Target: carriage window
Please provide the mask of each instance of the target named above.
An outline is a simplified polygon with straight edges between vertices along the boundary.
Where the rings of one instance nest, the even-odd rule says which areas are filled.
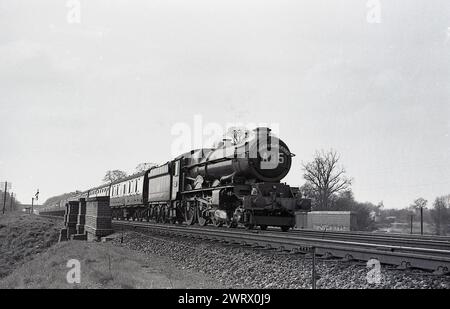
[[[138,190],[138,180],[136,180],[135,183],[135,192],[139,191]]]

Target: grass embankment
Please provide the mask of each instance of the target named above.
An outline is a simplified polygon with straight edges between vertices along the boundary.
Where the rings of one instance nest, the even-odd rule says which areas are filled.
[[[201,274],[193,273],[174,269],[170,262],[156,256],[143,255],[135,251],[115,246],[109,243],[100,243],[80,241],[68,241],[55,245],[35,259],[23,265],[17,269],[9,276],[0,281],[0,288],[127,288],[205,288],[213,284]],[[67,262],[73,259],[80,261],[80,283],[68,283],[67,274],[73,267],[68,267]]]
[[[136,251],[116,246],[111,243],[103,243],[80,241],[69,241],[56,244],[62,222],[36,216],[24,215],[9,215],[1,218],[0,241],[1,245],[0,268],[3,274],[0,280],[0,289],[5,288],[205,288],[219,285],[205,275],[174,268],[170,261],[159,256],[140,253]],[[78,260],[80,267],[80,283],[70,283],[67,279],[68,272],[74,270],[74,265],[68,265],[69,260]]]
[[[7,213],[4,215],[0,215],[0,280],[22,264],[30,260],[48,249],[58,241],[59,232],[62,226],[62,222],[57,220],[39,217],[35,215],[31,215],[19,213]]]

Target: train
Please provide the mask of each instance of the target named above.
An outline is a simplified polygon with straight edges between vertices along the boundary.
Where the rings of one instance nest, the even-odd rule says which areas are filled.
[[[173,223],[204,226],[210,224],[218,227],[223,226],[231,228],[242,226],[248,229],[259,228],[264,231],[270,226],[279,228],[284,232],[295,226],[295,211],[311,211],[311,199],[303,198],[297,187],[292,187],[280,181],[288,174],[291,167],[293,154],[282,140],[271,133],[271,128],[258,127],[252,131],[246,133],[242,141],[235,144],[225,138],[217,147],[196,149],[178,156],[172,160],[128,177],[81,192],[71,197],[70,200],[103,196],[109,197],[112,219],[119,220],[155,221],[161,223]],[[63,200],[57,205],[40,210],[41,214],[54,215],[63,211],[67,200]]]

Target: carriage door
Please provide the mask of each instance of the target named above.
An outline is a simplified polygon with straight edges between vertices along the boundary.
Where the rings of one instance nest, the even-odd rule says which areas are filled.
[[[173,163],[172,176],[172,193],[171,200],[176,200],[177,198],[177,193],[181,190],[179,189],[180,185],[180,160],[178,160]]]

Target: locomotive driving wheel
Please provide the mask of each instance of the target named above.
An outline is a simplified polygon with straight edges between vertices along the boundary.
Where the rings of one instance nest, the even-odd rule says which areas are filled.
[[[211,220],[214,226],[219,227],[221,227],[223,225],[223,221],[213,216],[212,215],[212,219]]]
[[[151,205],[148,211],[149,219],[149,220],[156,221],[156,213],[155,206],[153,205]]]
[[[184,222],[184,217],[183,208],[180,202],[176,202],[176,223],[181,224]]]
[[[197,207],[198,212],[197,213],[198,222],[200,226],[205,226],[208,224],[209,218],[209,217],[206,210],[207,208],[207,207],[204,203],[198,202]]]
[[[156,223],[162,223],[163,213],[162,215],[162,210],[160,205],[156,205],[155,208],[155,219]]]
[[[245,228],[248,230],[252,230],[254,228],[254,224],[253,224],[247,223],[249,224],[245,224]]]
[[[200,226],[206,226],[208,224],[207,219],[202,216],[198,216],[198,221]]]
[[[193,225],[195,222],[196,212],[196,208],[191,202],[187,202],[184,213],[185,220],[188,225]]]
[[[156,223],[160,222],[159,221],[160,212],[159,205],[154,205],[153,208],[153,218]]]
[[[170,222],[170,218],[169,207],[168,205],[163,205],[161,206],[162,212],[162,223],[168,223]]]
[[[228,228],[233,228],[237,227],[237,223],[235,221],[231,219],[227,219],[225,226]]]
[[[286,232],[289,231],[290,227],[291,226],[282,226],[280,227],[282,232]]]

